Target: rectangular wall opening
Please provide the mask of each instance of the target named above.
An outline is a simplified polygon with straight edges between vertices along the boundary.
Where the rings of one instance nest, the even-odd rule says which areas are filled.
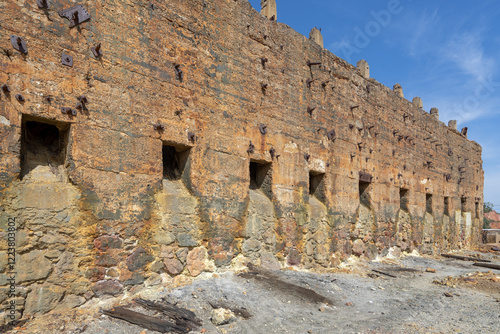
[[[433,205],[432,194],[426,194],[426,212],[430,214],[434,213],[433,212]]]
[[[461,200],[461,211],[463,212],[467,212],[468,208],[467,198],[466,197],[462,197]]]
[[[65,164],[66,159],[70,125],[67,123],[32,117],[33,116],[23,115],[22,122],[21,149],[21,179],[39,166],[47,166],[54,170]]]
[[[272,196],[272,164],[267,162],[255,161],[250,161],[250,183],[249,188],[253,190],[262,190],[270,199]]]
[[[480,216],[480,209],[479,202],[475,202],[475,217],[477,220]]]
[[[409,210],[409,191],[408,189],[400,188],[399,195],[400,206],[400,210],[402,210],[408,212]]]
[[[369,192],[371,183],[369,182],[359,180],[359,196],[360,204],[361,204],[369,208],[371,207],[370,200]]]
[[[170,180],[172,181],[181,179],[185,171],[190,152],[190,148],[183,146],[175,146],[165,143],[164,142],[162,149],[163,175],[164,179]]]
[[[309,174],[309,195],[312,196],[316,197],[318,199],[323,202],[325,201],[325,197],[324,184],[325,174],[320,172],[310,171]]]
[[[444,197],[444,215],[445,215],[449,216],[450,215],[449,198],[450,197]]]

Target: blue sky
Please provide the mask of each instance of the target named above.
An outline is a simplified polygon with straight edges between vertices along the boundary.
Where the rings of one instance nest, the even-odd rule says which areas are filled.
[[[466,125],[469,129],[468,138],[477,142],[483,147],[483,167],[485,171],[485,200],[497,205],[496,210],[500,209],[500,73],[498,66],[500,61],[500,7],[495,0],[468,1],[462,0],[435,0],[431,1],[403,0],[307,0],[277,0],[278,21],[286,24],[307,37],[312,27],[321,28],[326,49],[354,64],[360,59],[366,59],[370,66],[370,76],[390,88],[396,83],[401,83],[406,98],[411,101],[415,96],[421,96],[426,111],[434,107],[440,109],[440,120],[446,123],[451,119],[457,119],[459,130]],[[249,0],[253,7],[260,12],[260,0]]]

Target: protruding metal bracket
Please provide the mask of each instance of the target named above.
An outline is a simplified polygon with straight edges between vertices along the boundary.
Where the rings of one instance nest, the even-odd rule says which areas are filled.
[[[102,57],[103,54],[101,48],[101,43],[99,43],[95,46],[90,48],[95,58],[99,58]]]
[[[260,124],[259,126],[259,130],[262,135],[268,134],[267,133],[267,126],[263,124]]]
[[[18,51],[24,54],[28,53],[28,49],[26,43],[21,37],[13,35],[12,34],[10,38],[12,46],[12,47]]]
[[[76,116],[77,114],[77,110],[75,109],[65,107],[61,107],[61,111],[64,115],[65,114],[73,116]]]
[[[327,136],[329,140],[334,141],[336,137],[336,133],[334,129],[333,129],[327,133]]]
[[[81,5],[77,5],[70,8],[59,11],[59,15],[68,19],[69,21],[69,26],[70,28],[80,24],[90,19],[91,17],[90,15],[85,8]]]
[[[73,57],[69,55],[63,53],[62,56],[62,61],[61,59],[62,65],[73,67]]]
[[[360,171],[359,174],[359,180],[363,182],[366,182],[371,183],[373,178],[372,175],[371,175],[368,173]]]
[[[49,9],[49,1],[47,0],[37,0],[37,4],[39,9]]]

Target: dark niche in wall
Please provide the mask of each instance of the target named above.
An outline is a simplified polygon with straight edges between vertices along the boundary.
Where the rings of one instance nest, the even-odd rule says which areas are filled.
[[[170,180],[172,181],[181,179],[186,169],[186,165],[189,157],[190,152],[190,148],[185,146],[175,146],[165,143],[164,142],[162,150],[163,174],[164,179]]]
[[[70,125],[66,123],[32,117],[33,116],[23,115],[22,122],[21,147],[21,178],[23,178],[33,170],[39,166],[48,166],[57,173],[57,168],[65,163],[66,159],[69,134]]]
[[[324,184],[325,174],[320,172],[310,171],[309,174],[309,195],[315,197],[322,202],[325,202],[325,188]]]
[[[448,216],[450,215],[449,198],[450,197],[444,197],[444,215]]]
[[[360,204],[361,204],[369,208],[371,208],[369,192],[371,183],[369,182],[364,181],[360,180],[359,183],[359,196]]]
[[[409,191],[408,189],[400,188],[399,194],[400,208],[402,210],[406,212],[409,212],[409,206],[408,208],[409,200]]]
[[[426,194],[426,212],[430,214],[434,213],[433,212],[433,198],[432,194]]]
[[[250,173],[250,183],[249,188],[253,190],[261,190],[270,198],[272,198],[272,164],[267,162],[257,161],[250,161],[249,171]]]
[[[467,212],[468,210],[468,201],[467,197],[461,197],[461,211],[463,212]]]

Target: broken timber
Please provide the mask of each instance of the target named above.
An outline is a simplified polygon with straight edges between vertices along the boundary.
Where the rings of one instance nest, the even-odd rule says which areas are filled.
[[[477,266],[487,268],[493,269],[500,270],[500,265],[488,263],[475,263],[472,265]]]
[[[397,276],[391,274],[378,270],[373,269],[372,271],[376,273],[388,276],[393,278],[397,278]]]
[[[169,332],[183,334],[189,332],[189,329],[177,325],[165,320],[150,316],[137,312],[120,307],[116,307],[110,310],[101,310],[102,313],[111,317],[127,321],[127,322],[138,325],[144,328],[162,333],[166,333]]]
[[[196,317],[195,313],[186,309],[180,308],[174,305],[164,301],[164,305],[156,302],[138,298],[133,301],[146,309],[157,311],[172,319],[176,325],[188,328],[189,330],[197,328],[202,325],[202,321]]]
[[[448,258],[452,258],[467,261],[484,262],[490,262],[492,261],[478,258],[463,256],[448,254],[441,254],[441,256]]]

